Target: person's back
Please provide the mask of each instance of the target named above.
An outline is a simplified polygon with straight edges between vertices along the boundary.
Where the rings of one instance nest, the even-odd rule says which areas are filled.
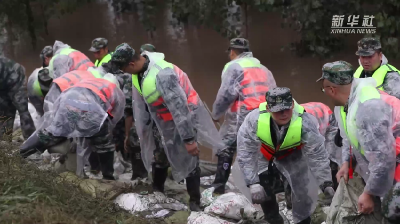
[[[25,84],[25,70],[23,66],[5,57],[0,56],[0,128],[0,139],[2,139],[4,133],[9,135],[12,133],[14,120],[17,109],[19,111],[20,117],[22,134],[25,139],[29,137],[35,130],[34,124],[28,109],[28,103],[27,90]]]
[[[49,66],[50,76],[55,79],[66,73],[70,71],[77,70],[86,70],[91,67],[94,67],[94,65],[86,55],[81,52],[71,48],[69,45],[65,44],[60,41],[56,41],[53,47],[54,55],[50,62]]]

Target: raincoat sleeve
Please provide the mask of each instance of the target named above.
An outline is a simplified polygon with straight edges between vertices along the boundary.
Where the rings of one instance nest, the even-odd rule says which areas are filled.
[[[332,182],[331,172],[330,167],[330,163],[325,149],[324,142],[324,137],[320,133],[316,124],[318,123],[315,118],[310,114],[304,113],[302,117],[303,120],[302,125],[302,132],[301,136],[302,142],[304,146],[302,150],[307,156],[308,160],[308,164],[311,171],[316,179],[319,186],[326,182]]]
[[[239,166],[243,173],[245,178],[246,185],[251,185],[259,182],[258,171],[258,160],[260,152],[261,142],[257,136],[257,132],[259,113],[259,109],[255,109],[247,115],[243,123],[239,129],[237,139],[237,145],[238,143],[237,152],[237,158]]]
[[[156,84],[157,88],[160,92],[168,109],[172,115],[173,119],[181,138],[185,142],[195,140],[195,135],[194,126],[192,122],[190,111],[188,106],[187,99],[186,95],[179,83],[178,77],[172,69],[165,69],[157,75]]]
[[[234,101],[238,99],[239,95],[238,89],[240,81],[243,77],[243,69],[236,63],[232,63],[234,64],[230,64],[222,76],[222,82],[219,90],[217,94],[216,99],[213,105],[213,109],[212,114],[213,119],[217,120],[228,110],[230,106]]]
[[[343,137],[342,144],[342,154],[341,158],[342,158],[341,164],[343,165],[343,163],[348,162],[350,162],[350,144],[346,136],[344,139]]]
[[[70,71],[70,69],[73,65],[73,59],[71,58],[67,55],[57,55],[53,63],[53,79],[55,79]]]
[[[335,137],[337,133],[338,129],[338,124],[333,113],[329,115],[329,123],[326,129],[325,136],[325,147],[328,153],[329,158],[340,165],[341,157],[340,158],[341,152],[337,152],[341,150],[341,149],[335,145]]]
[[[122,84],[122,90],[125,96],[125,107],[124,111],[125,117],[133,116],[132,103],[132,79],[128,77],[123,77],[121,78]],[[130,74],[129,76],[131,76]]]
[[[369,177],[365,185],[364,191],[375,196],[384,196],[392,186],[395,166],[396,162],[395,151],[395,142],[392,131],[393,117],[392,113],[393,109],[382,100],[378,99],[369,100],[359,104],[356,115],[357,138],[361,146],[364,151],[364,155],[368,162]]]
[[[400,99],[400,77],[399,73],[395,72],[390,72],[386,74],[383,84],[383,86],[382,86],[386,93]]]

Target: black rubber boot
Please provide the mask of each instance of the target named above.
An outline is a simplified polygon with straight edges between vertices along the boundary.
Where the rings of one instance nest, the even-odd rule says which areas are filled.
[[[311,224],[311,217],[309,217],[305,219],[298,223],[296,224]]]
[[[153,185],[153,191],[158,191],[164,193],[164,185],[168,175],[168,167],[164,168],[157,168],[155,164],[153,164],[152,167],[152,174],[153,182],[152,187]]]
[[[98,153],[94,152],[91,152],[91,153],[88,160],[91,168],[90,171],[92,173],[96,175],[101,171],[100,164],[99,157]]]
[[[189,202],[189,207],[191,211],[202,211],[202,209],[200,207],[200,201],[201,197],[200,188],[200,175],[201,171],[199,167],[197,167],[194,172],[195,173],[192,172],[189,177],[186,178],[186,181],[187,191],[190,197]]]
[[[115,180],[114,175],[113,177],[114,171],[113,165],[114,161],[114,151],[110,151],[112,152],[100,153],[98,153],[98,155],[100,162],[101,169],[103,177],[103,179],[108,180]]]
[[[259,175],[260,183],[260,184],[264,189],[269,199],[261,204],[260,204],[264,213],[264,219],[269,222],[267,223],[274,224],[284,224],[284,220],[282,216],[280,215],[279,210],[279,206],[277,202],[276,197],[274,193],[272,188],[272,184],[269,182],[273,179],[267,174],[269,172],[265,172]]]
[[[24,158],[26,158],[31,155],[39,151],[39,152],[43,153],[46,149],[47,146],[41,142],[37,134],[34,133],[34,134],[29,137],[20,147],[20,155]]]
[[[219,155],[218,160],[216,175],[215,179],[212,185],[212,187],[215,187],[214,193],[219,194],[224,194],[225,192],[225,186],[229,178],[229,177],[231,170],[231,166],[233,158],[228,157],[224,156],[220,156]]]
[[[130,158],[132,166],[132,175],[131,180],[135,180],[137,178],[144,178],[148,177],[148,174],[141,157],[140,147],[135,147],[131,152],[130,154],[131,158]]]

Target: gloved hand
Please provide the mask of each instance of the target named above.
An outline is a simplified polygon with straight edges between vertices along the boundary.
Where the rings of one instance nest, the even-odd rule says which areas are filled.
[[[331,187],[326,187],[324,190],[324,204],[330,205],[334,196],[335,192],[333,188]]]
[[[264,202],[268,199],[268,197],[263,187],[259,184],[254,184],[250,186],[250,190],[252,198],[252,202],[256,204],[260,204]]]

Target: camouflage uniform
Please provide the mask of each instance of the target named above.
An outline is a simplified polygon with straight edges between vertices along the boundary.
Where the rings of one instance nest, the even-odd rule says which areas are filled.
[[[25,84],[25,71],[24,67],[17,63],[5,57],[0,56],[0,139],[2,139],[4,134],[11,135],[13,131],[13,127],[16,111],[17,109],[20,116],[22,135],[26,139],[35,131],[35,127],[32,119],[28,109],[28,103],[27,90]]]
[[[366,71],[362,70],[360,77],[361,78],[374,77],[374,73],[382,66],[388,66],[390,71],[385,76],[382,85],[383,90],[390,95],[394,96],[400,100],[400,74],[394,66],[388,64],[387,58],[382,53],[382,58],[380,67],[379,67],[374,71]],[[357,42],[358,48],[358,52],[357,50],[356,55],[361,57],[364,56],[370,56],[374,54],[379,50],[381,50],[381,44],[379,39],[373,38],[364,38]],[[363,69],[362,68],[361,62],[359,69]]]
[[[400,200],[399,181],[394,185],[395,168],[398,162],[396,161],[395,152],[400,146],[396,143],[399,136],[398,130],[400,117],[400,101],[396,98],[381,92],[376,92],[376,83],[372,78],[358,79],[353,78],[354,70],[350,63],[342,61],[336,61],[338,62],[328,63],[323,66],[323,76],[318,81],[326,79],[331,82],[337,85],[351,85],[351,90],[347,102],[342,108],[337,106],[334,111],[338,122],[343,143],[342,152],[342,162],[352,162],[355,171],[362,177],[365,182],[364,192],[368,192],[373,197],[379,200],[379,197],[384,197],[382,205],[383,215],[392,223],[399,223],[400,217],[399,209],[400,207]],[[365,94],[376,94],[380,96],[378,97],[364,99]],[[346,124],[343,122],[342,111],[346,114]],[[350,155],[349,144],[352,148],[352,154]],[[350,141],[349,134],[355,137]]]

